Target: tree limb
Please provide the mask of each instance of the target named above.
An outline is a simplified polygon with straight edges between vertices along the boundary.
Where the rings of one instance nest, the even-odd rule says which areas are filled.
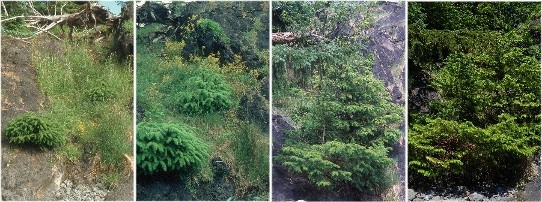
[[[272,43],[275,44],[286,44],[295,42],[299,40],[301,38],[296,36],[291,32],[279,32],[277,33],[272,33]]]
[[[16,19],[23,18],[26,23],[26,27],[32,28],[37,30],[32,36],[20,39],[25,40],[35,37],[40,34],[45,33],[53,36],[58,39],[61,39],[48,31],[57,25],[68,25],[70,28],[70,38],[74,27],[86,27],[91,26],[95,29],[98,24],[106,24],[109,22],[117,20],[121,17],[117,16],[113,16],[105,7],[98,4],[88,3],[88,7],[79,12],[70,14],[63,14],[63,7],[67,5],[65,3],[61,8],[61,15],[56,15],[42,16],[38,11],[33,12],[37,15],[31,16],[16,16],[0,21],[4,22]],[[28,2],[28,5],[34,10],[31,2]]]
[[[313,41],[321,41],[325,40],[325,38],[319,35],[312,33],[305,35],[300,36],[296,35],[292,32],[278,32],[276,33],[272,33],[272,43],[275,44],[289,44],[298,42],[302,40],[306,40],[307,39]]]
[[[3,1],[2,0],[1,5],[5,14],[5,16],[9,16],[8,12],[7,11],[6,7]]]

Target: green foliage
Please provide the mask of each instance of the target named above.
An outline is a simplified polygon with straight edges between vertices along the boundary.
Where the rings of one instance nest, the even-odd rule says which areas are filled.
[[[120,118],[118,114],[114,114],[114,112],[106,112],[104,111],[100,113],[99,118],[102,121],[98,127],[92,132],[94,135],[93,139],[96,144],[97,149],[103,162],[108,165],[118,168],[122,167],[125,162],[125,158],[124,155],[129,155],[133,153],[131,144],[127,144],[131,142],[131,141],[126,134],[132,130],[131,119],[131,114],[127,115],[123,115],[124,117]]]
[[[401,108],[392,103],[389,94],[385,90],[382,82],[374,78],[370,69],[373,63],[371,57],[362,57],[356,54],[356,46],[337,43],[329,43],[331,44],[315,45],[321,50],[304,56],[304,48],[299,52],[294,49],[288,49],[284,52],[278,51],[274,67],[278,73],[294,70],[294,75],[297,68],[301,69],[312,68],[308,72],[307,80],[296,84],[302,87],[308,84],[312,86],[306,86],[307,90],[316,92],[304,96],[311,96],[314,104],[298,113],[301,114],[299,122],[302,126],[293,137],[296,141],[302,141],[310,144],[323,143],[330,140],[335,140],[345,142],[355,142],[366,145],[379,144],[390,146],[396,142],[400,133],[396,128],[401,119]],[[280,79],[288,76],[278,74],[279,82],[285,82]],[[291,59],[292,55],[300,55],[300,59]],[[295,61],[286,63],[285,61]]]
[[[85,91],[85,93],[87,100],[91,102],[95,102],[104,101],[113,97],[114,97],[112,90],[110,88],[106,82],[102,81],[103,82],[98,82],[97,84],[90,88]]]
[[[355,187],[362,192],[382,194],[394,181],[391,167],[393,160],[388,157],[388,151],[391,146],[397,143],[400,135],[399,127],[402,119],[400,106],[393,103],[382,82],[375,78],[371,70],[374,64],[372,55],[359,54],[365,48],[343,38],[317,43],[309,42],[293,45],[278,45],[273,47],[273,94],[278,106],[284,106],[298,128],[288,133],[287,144],[276,159],[281,164],[295,172],[303,174],[317,186],[337,190],[345,186]],[[358,11],[363,13],[364,9],[356,10],[344,10],[335,20],[342,22],[348,21],[347,13]],[[327,7],[325,12],[340,12]],[[325,7],[328,2],[317,2]],[[299,2],[287,2],[294,5]],[[363,4],[363,8],[371,4]]]
[[[277,158],[283,165],[288,167],[295,172],[307,174],[308,178],[319,187],[331,187],[341,185],[348,183],[353,184],[358,190],[370,193],[381,193],[387,189],[392,183],[389,168],[392,164],[393,160],[387,156],[388,150],[382,146],[368,147],[353,143],[347,143],[335,141],[331,141],[324,144],[304,145],[297,145],[294,147],[283,147],[283,154]]]
[[[280,1],[273,4],[274,7],[273,12],[274,20],[279,21],[273,23],[273,32],[284,31],[280,29],[281,24],[285,30],[292,31],[300,36],[314,34],[328,39],[332,39],[338,37],[350,37],[355,38],[363,36],[360,31],[372,25],[375,21],[372,8],[376,5],[374,2],[327,2],[323,1],[311,2],[294,2]],[[342,36],[340,29],[351,29],[351,33]]]
[[[269,175],[269,149],[268,144],[262,144],[262,140],[267,143],[267,137],[262,135],[268,133],[258,133],[258,128],[245,124],[241,124],[235,134],[232,134],[234,155],[238,165],[243,168],[243,171],[246,172],[249,180],[249,184],[260,189],[265,189]]]
[[[57,154],[65,158],[69,161],[73,163],[77,162],[82,155],[82,151],[81,150],[78,146],[71,144],[66,144],[65,146],[60,148],[61,149],[57,150]]]
[[[409,180],[415,186],[479,186],[495,184],[517,185],[526,174],[526,170],[534,153],[539,150],[540,132],[540,24],[532,22],[540,18],[540,4],[517,2],[480,3],[476,2],[460,3],[440,2],[436,3],[409,3],[409,39],[409,86],[418,91],[411,97],[409,113]],[[425,91],[435,93],[429,100]],[[425,107],[429,110],[420,110]]]
[[[484,129],[475,126],[470,122],[447,121],[439,118],[426,120],[428,124],[420,125],[416,124],[409,131],[409,167],[413,176],[417,178],[427,178],[435,182],[439,182],[443,184],[469,184],[502,183],[510,185],[514,185],[521,176],[521,172],[516,171],[526,169],[528,165],[528,159],[538,150],[540,146],[529,146],[539,144],[540,137],[536,136],[538,124],[531,126],[522,126],[516,123],[514,118],[509,115],[501,115],[499,123]]]
[[[196,115],[201,114],[206,114],[221,111],[228,110],[233,104],[231,96],[232,96],[232,91],[231,87],[224,79],[222,75],[203,69],[198,70],[200,71],[195,71],[193,75],[184,81],[178,90],[178,107],[180,111],[188,114],[192,114]]]
[[[91,159],[100,159],[99,166],[104,169],[98,174],[111,175],[124,175],[123,171],[128,169],[125,155],[132,156],[132,148],[133,126],[131,101],[133,97],[133,72],[128,63],[120,63],[113,58],[104,58],[105,54],[100,54],[104,50],[101,44],[88,45],[71,42],[59,42],[55,40],[35,40],[32,45],[33,57],[33,64],[37,70],[37,79],[40,89],[49,101],[48,111],[50,119],[55,120],[60,127],[65,128],[69,141],[62,147],[58,149],[57,157],[77,163]],[[51,43],[56,44],[63,57],[45,51]]]
[[[439,117],[446,117],[450,120],[469,120],[479,127],[497,123],[498,117],[505,112],[517,118],[519,123],[535,121],[540,109],[539,94],[540,85],[539,76],[540,66],[538,60],[532,56],[525,56],[521,48],[512,48],[500,56],[491,56],[484,54],[476,55],[459,53],[448,56],[442,69],[434,76],[433,85],[437,92],[447,100],[435,103],[435,108],[439,108]]]
[[[230,38],[226,34],[220,24],[210,19],[201,19],[196,22],[195,27],[193,32],[189,33],[188,32],[189,36],[186,41],[188,42],[184,50],[183,49],[183,54],[187,59],[190,56],[208,56],[212,54],[219,55],[222,63],[231,62],[233,58],[233,53],[230,48]]]
[[[20,144],[27,144],[40,147],[41,149],[51,148],[64,145],[67,139],[64,129],[63,131],[58,125],[53,122],[49,120],[49,117],[45,117],[32,113],[27,113],[19,116],[15,118],[9,122],[4,130],[4,134],[9,142],[9,143]]]
[[[148,174],[153,174],[158,172],[179,171],[185,171],[196,170],[206,163],[209,156],[207,145],[196,137],[195,133],[185,126],[163,123],[150,123],[144,122],[137,125],[137,161],[138,169],[141,173]]]
[[[127,20],[122,22],[122,27],[123,31],[129,33],[133,33],[134,21],[132,20]]]
[[[112,190],[117,187],[122,177],[120,174],[116,173],[107,173],[103,178],[103,182],[107,190]]]
[[[224,31],[220,24],[210,19],[202,19],[197,23],[195,31],[196,36],[197,40],[209,48],[216,44],[228,45],[230,42],[230,40],[224,32]]]
[[[266,132],[269,131],[269,112],[267,106],[267,101],[260,95],[254,93],[250,95],[243,95],[240,100],[239,106],[237,112],[237,117],[241,120],[248,121],[259,125],[262,130]]]
[[[263,110],[267,110],[266,101],[259,92],[260,84],[267,83],[268,65],[268,12],[269,2],[174,2],[169,5],[172,11],[171,16],[179,23],[172,27],[156,22],[137,28],[137,68],[137,97],[138,113],[143,115],[139,123],[181,123],[193,127],[193,133],[207,145],[210,158],[220,159],[228,167],[228,172],[214,170],[209,162],[205,161],[201,165],[198,172],[186,173],[190,168],[182,170],[182,178],[193,197],[202,200],[210,200],[217,199],[217,192],[224,201],[234,193],[239,200],[252,200],[268,197],[269,173],[268,136],[257,127],[263,124],[255,119],[263,118]],[[248,101],[246,106],[253,111],[254,118],[246,117],[242,119],[235,115],[243,95],[247,95]],[[218,178],[228,183],[235,183],[235,194],[231,188],[216,191]],[[157,35],[165,36],[165,43],[161,40],[153,42]],[[175,177],[179,176],[179,170],[168,173]],[[157,170],[163,170],[159,164]],[[260,195],[262,198],[252,198]]]
[[[536,3],[522,2],[505,2],[493,3],[481,2],[465,3],[449,2],[427,3],[421,3],[415,2],[411,4],[413,8],[408,11],[416,11],[411,15],[409,12],[409,22],[418,23],[420,21],[427,25],[427,29],[439,29],[458,30],[462,29],[481,30],[510,30],[515,29],[518,24],[525,22],[525,19],[531,18],[538,14],[540,10],[540,6]],[[410,21],[410,16],[414,17],[414,21]]]

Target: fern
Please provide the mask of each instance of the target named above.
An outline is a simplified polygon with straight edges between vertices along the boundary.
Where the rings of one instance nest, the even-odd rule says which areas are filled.
[[[137,125],[137,164],[139,171],[145,174],[153,174],[159,172],[197,170],[206,162],[209,156],[207,146],[204,142],[197,138],[193,131],[182,125],[178,125],[163,123],[150,123],[144,122]]]
[[[34,113],[27,113],[17,117],[9,122],[6,127],[4,132],[7,139],[9,143],[20,144],[18,145],[27,144],[38,146],[42,149],[48,148],[52,148],[57,146],[61,146],[67,141],[67,137],[63,130],[60,129],[58,125],[55,124],[46,118],[41,116]]]

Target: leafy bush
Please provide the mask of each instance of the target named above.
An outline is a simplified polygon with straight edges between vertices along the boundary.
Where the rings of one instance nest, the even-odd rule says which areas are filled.
[[[401,119],[401,108],[391,102],[391,97],[384,87],[383,83],[374,77],[370,69],[373,63],[372,58],[362,57],[356,54],[356,45],[343,45],[339,43],[332,43],[323,45],[317,45],[323,47],[320,51],[305,57],[300,61],[296,61],[291,64],[282,64],[276,69],[282,69],[289,65],[300,65],[302,69],[314,63],[306,76],[308,80],[295,84],[302,87],[311,83],[307,91],[317,91],[318,93],[310,93],[301,97],[312,97],[315,102],[311,107],[303,111],[298,121],[301,127],[291,138],[310,144],[322,143],[333,140],[345,142],[351,141],[363,145],[382,144],[390,146],[397,142],[400,132],[397,128]],[[318,75],[314,75],[311,71],[318,72]],[[288,53],[293,56],[299,53]],[[297,52],[293,50],[288,52]]]
[[[233,105],[232,94],[232,88],[224,79],[222,75],[212,72],[208,70],[200,69],[191,77],[184,81],[179,90],[177,103],[181,112],[197,115],[202,114],[206,114],[229,109]]]
[[[59,126],[52,122],[48,118],[32,113],[27,113],[17,117],[9,122],[4,130],[6,138],[10,143],[21,144],[29,144],[38,146],[43,149],[46,148],[50,148],[58,146],[62,146],[66,141],[67,137],[65,133]]]
[[[335,141],[331,141],[324,144],[306,145],[296,145],[296,147],[283,147],[283,155],[276,158],[285,166],[298,173],[306,174],[310,180],[320,187],[332,187],[346,183],[352,183],[359,191],[376,192],[380,193],[387,189],[392,183],[392,178],[388,172],[389,168],[392,164],[393,160],[387,156],[388,150],[384,147],[367,147],[352,143],[346,143]]]
[[[198,21],[196,28],[196,37],[199,41],[197,42],[200,43],[208,48],[210,48],[217,45],[228,45],[230,42],[230,40],[224,32],[224,31],[221,25],[215,21],[214,21],[210,19],[202,19]]]
[[[182,125],[177,125],[165,123],[150,123],[144,122],[137,125],[137,162],[138,170],[145,174],[153,174],[158,172],[177,171],[185,171],[196,170],[206,163],[209,156],[206,144],[196,137],[193,131]]]

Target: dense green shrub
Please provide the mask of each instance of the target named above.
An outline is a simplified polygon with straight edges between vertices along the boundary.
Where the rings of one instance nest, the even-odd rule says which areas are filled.
[[[475,126],[469,122],[459,122],[440,119],[428,119],[425,125],[416,125],[409,130],[409,168],[413,177],[426,178],[432,181],[450,185],[495,183],[502,184],[514,185],[523,173],[517,170],[523,170],[528,166],[529,158],[538,150],[540,146],[531,146],[539,144],[540,138],[536,136],[538,127],[519,126],[513,117],[508,115],[502,115],[499,123],[484,129]]]
[[[331,141],[324,144],[306,145],[297,145],[294,147],[283,147],[283,155],[276,158],[285,166],[298,173],[306,174],[310,180],[320,187],[332,187],[346,183],[353,184],[357,189],[368,193],[375,192],[380,193],[387,189],[392,183],[392,178],[389,171],[393,161],[387,154],[388,150],[383,146],[368,147],[353,143],[347,143],[335,141]]]
[[[91,102],[95,102],[104,101],[113,97],[113,92],[110,87],[106,82],[102,81],[103,82],[97,82],[97,84],[90,88],[85,90],[84,94],[85,94],[87,100]]]
[[[197,22],[196,31],[196,37],[199,41],[197,42],[200,43],[208,48],[210,48],[216,45],[228,45],[230,42],[230,40],[225,33],[221,25],[215,21],[214,21],[210,19],[202,19]]]
[[[197,138],[195,133],[185,126],[165,123],[150,123],[144,122],[137,125],[137,156],[136,158],[138,169],[141,173],[148,174],[153,174],[158,172],[179,171],[187,171],[196,170],[206,163],[209,156],[207,146],[204,142]]]
[[[401,119],[401,108],[391,102],[391,97],[384,87],[383,83],[375,78],[370,69],[373,63],[372,58],[368,57],[362,57],[356,54],[356,46],[337,43],[318,45],[323,48],[317,53],[309,54],[310,56],[302,56],[303,60],[297,61],[287,64],[277,62],[276,68],[287,70],[285,66],[305,68],[310,65],[312,69],[307,72],[306,81],[294,84],[316,93],[310,93],[302,97],[313,97],[314,103],[300,113],[300,120],[297,120],[302,127],[290,138],[310,144],[319,144],[333,140],[345,142],[353,142],[364,145],[380,144],[390,146],[397,142],[400,132],[397,128]],[[295,50],[289,50],[286,56],[300,54]],[[277,55],[277,60],[289,60]],[[309,83],[313,85],[305,86]]]
[[[183,82],[178,90],[177,99],[178,108],[181,112],[196,115],[205,114],[227,110],[233,105],[232,94],[232,88],[225,80],[222,75],[209,70],[199,69],[201,70],[196,70],[194,74]]]
[[[409,101],[409,184],[416,186],[439,186],[446,187],[458,185],[467,186],[503,185],[515,186],[527,175],[526,171],[535,152],[539,150],[540,140],[540,25],[534,21],[540,18],[540,5],[535,3],[458,3],[441,2],[437,3],[414,3],[409,6],[409,17],[413,19],[409,25],[409,85],[412,89]]]
[[[4,133],[7,139],[10,143],[19,144],[28,144],[38,146],[43,149],[50,148],[63,145],[66,141],[67,137],[64,131],[56,124],[51,121],[47,118],[33,113],[27,113],[17,117],[9,122],[4,130]]]
[[[401,133],[398,129],[402,118],[400,107],[391,101],[391,97],[380,80],[376,79],[371,70],[374,63],[371,56],[361,56],[359,52],[360,46],[354,45],[344,41],[337,41],[328,43],[321,43],[306,47],[277,46],[277,56],[273,57],[274,69],[273,76],[279,80],[272,81],[278,84],[277,92],[281,95],[293,96],[288,98],[302,103],[290,103],[294,114],[290,115],[299,127],[289,133],[286,141],[287,145],[276,159],[281,164],[293,171],[302,174],[319,187],[337,188],[354,187],[361,192],[381,194],[393,183],[393,176],[391,166],[394,160],[388,157],[389,148],[397,143]]]

